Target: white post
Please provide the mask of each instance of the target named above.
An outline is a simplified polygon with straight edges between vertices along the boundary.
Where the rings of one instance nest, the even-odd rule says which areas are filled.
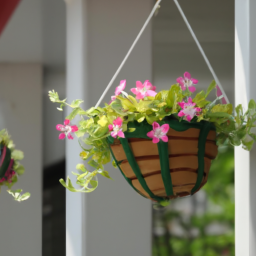
[[[85,40],[86,32],[86,0],[75,0],[73,1],[67,1],[67,59],[67,97],[69,101],[76,99],[83,99],[87,102],[86,96],[87,84],[86,80],[87,76],[86,74],[87,68],[85,60],[86,60],[86,53],[87,41]],[[86,202],[85,194],[79,193],[74,193],[67,191],[66,194],[66,256],[81,256],[85,255],[85,251],[83,247],[86,239],[85,234],[86,227],[84,206]],[[66,141],[66,175],[68,175],[75,185],[75,180],[72,171],[74,171],[77,163],[81,162],[79,155],[81,150],[76,139],[73,141]],[[89,106],[84,106],[85,110]],[[69,108],[67,112],[71,112]]]
[[[69,101],[76,98],[85,99],[87,107],[94,106],[125,55],[153,7],[153,2],[149,0],[138,1],[134,0],[125,1],[107,0],[96,0],[92,1],[82,0],[72,0],[67,6],[68,31],[67,36],[68,45],[67,74],[67,96]],[[99,187],[90,194],[82,195],[67,191],[67,256],[127,256],[136,255],[151,256],[151,201],[142,197],[135,192],[125,180],[120,172],[110,164],[106,167],[114,181],[99,176]],[[127,79],[127,87],[125,91],[129,92],[131,87],[135,87],[136,80],[144,81],[147,79],[152,80],[152,39],[151,26],[149,25],[115,82],[112,88],[103,101],[108,102],[120,80]],[[70,176],[71,172],[80,161],[79,156],[80,150],[77,146],[75,141],[67,142],[67,171]],[[89,58],[85,57],[87,50]],[[87,30],[85,24],[89,25]]]
[[[255,170],[256,166],[255,155],[255,146],[253,151],[249,153],[240,148],[235,148],[235,220],[236,234],[235,238],[236,250],[236,255],[251,256],[256,256],[256,246],[255,242],[256,238],[256,202],[255,198],[256,192],[256,174]],[[245,109],[247,109],[248,103],[251,98],[256,99],[255,81],[256,53],[256,18],[254,14],[256,8],[256,4],[255,0],[236,0],[235,3],[235,91],[235,99],[236,105],[242,103]]]

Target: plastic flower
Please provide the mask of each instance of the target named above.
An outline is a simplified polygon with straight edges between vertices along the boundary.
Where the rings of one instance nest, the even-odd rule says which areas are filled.
[[[132,88],[131,91],[136,95],[136,99],[142,99],[146,97],[146,96],[150,96],[154,97],[157,93],[155,92],[156,88],[156,87],[152,85],[149,81],[150,80],[146,80],[143,85],[140,81],[137,81],[136,83],[136,87],[138,88]]]
[[[189,72],[185,72],[184,74],[184,78],[182,77],[177,78],[177,80],[176,80],[179,84],[181,86],[182,90],[186,90],[187,87],[189,91],[193,93],[196,89],[193,85],[196,85],[198,82],[199,81],[193,78],[191,78],[191,76]]]
[[[219,97],[223,95],[221,90],[220,89],[218,85],[216,86],[217,92],[217,97]],[[221,100],[222,104],[227,104],[227,102],[224,96]]]
[[[191,98],[190,96],[187,103],[183,102],[180,102],[178,103],[179,105],[182,109],[178,114],[179,117],[185,117],[185,121],[186,119],[189,123],[193,118],[194,116],[201,112],[201,108],[195,107],[196,105],[196,103],[193,103]]]
[[[120,95],[123,90],[125,89],[126,85],[126,80],[121,80],[120,83],[120,85],[116,87],[115,91],[115,95],[113,96],[111,96],[111,100],[110,103],[116,99],[116,96]]]
[[[165,142],[168,142],[168,136],[166,135],[169,130],[170,129],[169,124],[164,124],[161,126],[156,122],[155,122],[151,125],[153,126],[153,130],[147,133],[147,136],[153,139],[152,143],[157,143],[161,140],[160,139]]]
[[[110,132],[111,130],[111,136],[114,138],[118,137],[116,136],[123,138],[125,138],[125,136],[123,132],[121,126],[122,128],[122,122],[123,122],[121,118],[119,117],[113,121],[113,125],[109,125],[108,127]]]
[[[60,124],[59,123],[56,127],[57,130],[63,132],[59,135],[59,139],[65,139],[66,135],[68,138],[69,139],[73,139],[73,136],[70,134],[75,132],[78,131],[78,127],[76,125],[70,126],[72,125],[68,125],[70,124],[70,120],[69,119],[65,119],[64,124],[65,125]]]

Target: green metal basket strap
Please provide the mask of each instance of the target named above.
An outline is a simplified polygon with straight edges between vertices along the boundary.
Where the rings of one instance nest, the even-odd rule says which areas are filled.
[[[200,187],[203,179],[204,171],[204,162],[205,152],[206,140],[210,130],[211,130],[211,124],[208,122],[206,122],[202,128],[200,132],[198,143],[198,174],[196,183],[194,187],[191,192],[191,194],[194,194]]]
[[[137,178],[144,190],[148,193],[151,198],[159,202],[163,201],[163,198],[157,196],[153,194],[151,190],[149,188],[141,172],[137,162],[130,147],[127,139],[125,138],[120,138],[120,140],[126,155],[128,161],[133,170],[133,171]]]
[[[4,176],[8,168],[9,164],[11,160],[11,152],[9,148],[5,146],[2,146],[0,150],[2,151],[2,153],[0,157],[0,178],[1,180]]]
[[[168,146],[168,142],[165,142],[161,141],[157,144],[158,146],[159,157],[160,159],[161,173],[165,189],[167,196],[172,196],[173,194],[172,180],[171,177],[169,163],[169,157]]]
[[[132,181],[124,175],[123,171],[121,169],[118,161],[117,161],[111,148],[109,144],[109,148],[112,156],[118,168],[122,174],[123,176],[133,189],[142,196],[146,198],[146,196],[145,196],[133,186]]]

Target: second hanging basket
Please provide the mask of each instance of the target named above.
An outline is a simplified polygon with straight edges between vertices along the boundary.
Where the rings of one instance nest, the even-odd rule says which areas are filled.
[[[207,122],[191,123],[184,121],[182,122],[172,119],[160,122],[160,124],[169,124],[170,129],[167,134],[169,139],[168,142],[161,142],[155,145],[146,135],[153,127],[146,122],[141,123],[135,122],[129,124],[129,128],[136,128],[135,132],[129,133],[125,133],[125,138],[115,139],[108,137],[112,155],[117,165],[127,181],[137,192],[143,196],[151,199],[154,201],[161,202],[170,199],[192,195],[198,191],[206,184],[212,160],[216,158],[218,149],[216,145],[216,134],[214,125]]]

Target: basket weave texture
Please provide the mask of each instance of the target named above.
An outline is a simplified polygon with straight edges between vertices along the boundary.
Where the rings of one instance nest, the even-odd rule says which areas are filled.
[[[154,201],[160,202],[179,197],[192,195],[201,189],[206,183],[208,178],[211,162],[217,155],[218,149],[216,145],[216,134],[215,127],[211,124],[207,122],[191,123],[184,121],[180,122],[173,119],[158,122],[161,125],[165,123],[169,124],[170,128],[167,134],[169,139],[167,143],[161,141],[157,144],[152,143],[151,139],[147,137],[147,133],[152,130],[152,126],[145,122],[140,123],[134,122],[128,124],[128,128],[137,128],[133,133],[125,132],[125,138],[115,139],[108,137],[112,155],[117,165],[127,181],[139,194]]]

